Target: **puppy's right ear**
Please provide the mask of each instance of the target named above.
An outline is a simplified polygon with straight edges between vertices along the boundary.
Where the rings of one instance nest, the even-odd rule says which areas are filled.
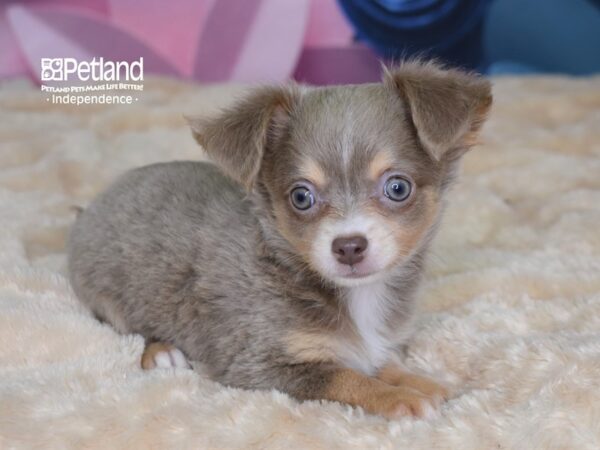
[[[230,177],[241,184],[248,191],[252,190],[260,169],[266,146],[270,144],[277,136],[280,130],[285,127],[291,111],[297,99],[298,93],[297,89],[280,87],[265,87],[259,88],[232,107],[225,110],[216,118],[208,119],[188,119],[191,129],[196,140],[204,149],[210,158]]]

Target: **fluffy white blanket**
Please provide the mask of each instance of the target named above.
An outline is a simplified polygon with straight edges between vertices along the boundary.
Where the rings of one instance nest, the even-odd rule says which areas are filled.
[[[535,449],[600,449],[600,79],[526,78],[496,80],[493,114],[483,133],[484,144],[465,157],[462,180],[453,191],[441,232],[435,242],[421,296],[422,316],[408,350],[407,364],[447,380],[456,390],[456,395],[432,419],[389,422],[340,404],[315,402],[300,404],[279,392],[251,392],[225,388],[190,370],[141,370],[139,365],[143,342],[140,336],[123,336],[93,319],[74,297],[65,278],[64,240],[73,216],[70,205],[83,205],[120,173],[132,167],[164,160],[202,157],[182,120],[182,113],[204,113],[230,99],[235,87],[202,88],[168,80],[151,79],[140,101],[133,106],[85,107],[52,106],[36,88],[21,80],[0,85],[0,448],[294,448]]]

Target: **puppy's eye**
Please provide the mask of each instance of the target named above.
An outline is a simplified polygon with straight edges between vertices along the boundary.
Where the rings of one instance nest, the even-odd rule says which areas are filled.
[[[407,200],[411,193],[412,187],[410,182],[404,178],[397,176],[393,176],[388,179],[385,183],[384,188],[384,195],[390,199],[396,202],[401,202]]]
[[[290,196],[292,205],[297,209],[303,211],[310,209],[315,203],[315,199],[314,195],[308,187],[302,186],[298,186],[291,191]]]

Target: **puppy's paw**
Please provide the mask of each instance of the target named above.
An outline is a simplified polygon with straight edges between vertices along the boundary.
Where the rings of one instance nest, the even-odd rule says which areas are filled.
[[[383,369],[378,375],[377,378],[390,385],[407,387],[417,391],[427,396],[441,400],[446,400],[450,397],[450,393],[449,389],[436,381],[430,378],[404,371],[400,369],[387,367]]]
[[[142,368],[146,370],[157,368],[191,368],[183,353],[178,349],[172,345],[160,342],[154,342],[148,345],[147,345],[142,356],[141,363]]]
[[[425,418],[431,417],[440,406],[442,402],[442,398],[436,395],[432,396],[427,395],[407,387],[393,387],[378,394],[373,405],[374,413],[378,414],[390,419],[397,419],[405,417]]]
[[[445,386],[441,384],[436,381],[426,377],[415,375],[415,379],[413,383],[408,385],[409,387],[418,391],[426,395],[437,399],[441,402],[447,400],[451,395],[450,390]]]

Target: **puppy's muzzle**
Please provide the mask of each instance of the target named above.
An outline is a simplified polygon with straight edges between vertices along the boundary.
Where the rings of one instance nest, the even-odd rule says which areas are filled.
[[[343,237],[339,237],[333,240],[332,245],[332,251],[340,263],[349,265],[353,265],[361,262],[364,258],[368,243],[367,239],[363,236],[356,235],[358,236]]]

